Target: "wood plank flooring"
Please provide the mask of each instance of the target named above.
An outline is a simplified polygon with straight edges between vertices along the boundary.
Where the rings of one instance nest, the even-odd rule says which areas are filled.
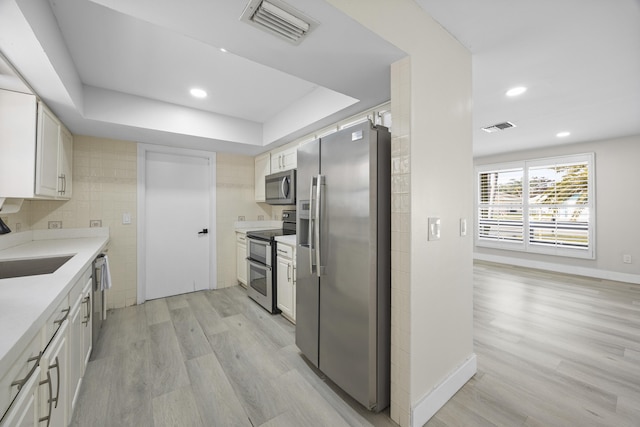
[[[294,326],[280,316],[271,316],[251,300],[240,286],[214,291],[206,291],[151,301],[139,306],[110,311],[88,367],[71,425],[81,427],[92,426],[245,426],[249,427],[360,426],[395,426],[386,413],[370,414],[304,361],[294,343]],[[429,427],[454,426],[640,426],[640,286],[482,263],[477,263],[474,270],[475,351],[478,357],[479,372],[425,425]]]
[[[640,286],[636,285],[477,262],[474,269],[474,345],[478,360],[478,372],[426,425],[430,427],[451,426],[587,426],[640,427]]]
[[[247,297],[244,288],[234,287],[220,290],[199,292],[150,301],[142,305],[110,311],[88,366],[71,425],[80,427],[143,426],[155,427],[174,426],[263,426],[267,427],[294,426],[396,426],[389,418],[389,413],[373,414],[365,410],[304,361],[294,343],[294,326],[279,315],[272,316]]]

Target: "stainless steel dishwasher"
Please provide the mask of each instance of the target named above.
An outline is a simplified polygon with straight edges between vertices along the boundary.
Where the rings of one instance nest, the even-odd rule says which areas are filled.
[[[93,281],[92,316],[93,320],[92,327],[92,345],[94,349],[99,336],[103,321],[105,317],[105,310],[104,291],[102,288],[102,268],[104,268],[104,252],[103,254],[98,255],[93,262]]]

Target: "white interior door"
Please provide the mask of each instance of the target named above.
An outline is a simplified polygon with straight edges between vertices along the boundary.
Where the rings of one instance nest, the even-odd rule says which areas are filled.
[[[147,151],[145,157],[145,201],[144,236],[146,252],[145,257],[145,269],[146,299],[152,299],[191,292],[210,288],[210,240],[214,234],[201,232],[205,229],[211,231],[213,224],[210,224],[211,214],[211,167],[209,158],[170,153]]]

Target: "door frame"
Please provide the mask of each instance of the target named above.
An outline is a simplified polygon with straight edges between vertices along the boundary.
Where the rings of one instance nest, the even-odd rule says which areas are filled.
[[[146,300],[146,231],[145,227],[146,221],[146,160],[148,152],[205,158],[209,160],[209,203],[210,214],[209,235],[209,289],[217,289],[217,249],[216,210],[216,152],[171,147],[158,145],[138,143],[137,148],[137,249],[137,304],[143,304]]]

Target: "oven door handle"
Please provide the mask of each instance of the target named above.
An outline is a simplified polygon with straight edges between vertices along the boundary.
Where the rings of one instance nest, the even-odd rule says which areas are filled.
[[[271,271],[272,267],[255,261],[250,258],[247,257],[246,259],[248,263],[249,263],[258,267],[261,267]]]

